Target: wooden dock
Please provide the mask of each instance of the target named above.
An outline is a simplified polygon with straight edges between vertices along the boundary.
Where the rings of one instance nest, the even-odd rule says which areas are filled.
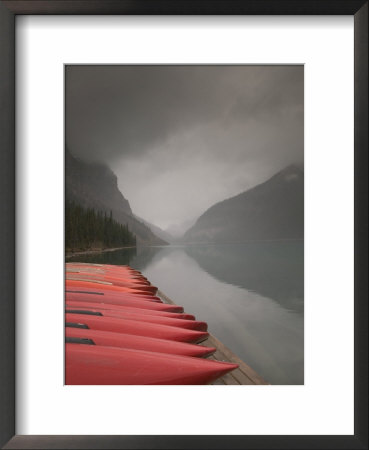
[[[203,342],[200,345],[215,347],[218,350],[208,359],[237,363],[240,367],[220,378],[213,383],[215,385],[269,385],[266,381],[249,366],[236,355],[214,336],[209,333],[209,337]],[[170,298],[165,295],[162,291],[158,290],[157,294],[165,303],[176,304]]]

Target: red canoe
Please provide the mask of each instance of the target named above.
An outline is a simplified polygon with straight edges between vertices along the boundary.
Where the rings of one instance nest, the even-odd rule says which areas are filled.
[[[101,303],[96,302],[96,303],[91,302],[75,301],[66,299],[66,307],[78,309],[91,309],[98,308],[102,310],[119,311],[134,313],[144,314],[153,316],[157,316],[174,318],[188,320],[195,320],[195,316],[190,314],[184,313],[177,313],[164,311],[150,310],[141,308],[138,306],[134,307],[121,305],[117,305]]]
[[[177,305],[167,304],[155,302],[146,301],[142,301],[138,298],[131,296],[124,296],[115,298],[108,296],[103,296],[96,294],[73,293],[66,291],[66,300],[82,301],[89,302],[102,302],[102,301],[106,304],[120,305],[125,306],[137,307],[145,309],[161,311],[174,312],[183,312],[183,307]]]
[[[65,313],[65,320],[67,324],[75,324],[75,326],[86,327],[99,330],[124,333],[173,340],[177,341],[197,343],[205,340],[208,336],[207,332],[192,330],[170,326],[132,320],[126,319],[97,316],[93,316],[82,314],[75,314]]]
[[[100,270],[88,269],[77,267],[68,267],[68,265],[65,269],[66,274],[89,274],[89,275],[93,274],[97,276],[109,276],[116,277],[133,280],[145,280],[147,283],[147,279],[141,274],[135,274],[127,272],[118,271],[104,270]]]
[[[130,274],[135,275],[142,275],[140,271],[134,269],[129,266],[110,265],[106,264],[102,264],[98,265],[99,264],[77,263],[79,262],[74,263],[68,262],[70,263],[66,263],[66,268],[69,269],[85,270],[105,272],[113,272]]]
[[[101,284],[104,286],[114,286],[124,288],[132,289],[150,293],[155,295],[157,288],[149,284],[133,283],[128,281],[111,279],[111,278],[91,276],[84,276],[82,277],[73,275],[71,276],[69,275],[65,278],[68,280],[79,281],[92,282],[96,284]]]
[[[166,385],[207,384],[224,375],[228,372],[238,367],[239,365],[192,357],[173,355],[137,350],[92,345],[76,344],[67,343],[66,348],[66,365],[65,370],[66,384],[73,385],[151,385],[155,384]]]
[[[140,275],[125,273],[116,272],[108,271],[97,271],[85,269],[71,268],[66,268],[66,275],[73,274],[82,274],[87,276],[108,277],[117,278],[123,280],[127,280],[127,281],[145,284],[150,284],[146,277]]]
[[[143,295],[139,294],[123,292],[119,292],[105,291],[97,289],[81,288],[83,289],[73,288],[67,288],[66,291],[68,293],[87,294],[104,296],[104,298],[110,297],[115,299],[128,298],[133,298],[137,300],[144,300],[152,302],[163,303],[160,298],[151,294],[147,293]]]
[[[135,269],[134,269],[127,265],[122,265],[100,264],[95,263],[79,262],[69,262],[65,264],[68,267],[79,267],[92,269],[99,270],[117,270],[133,272],[139,272]]]
[[[139,284],[147,286],[151,284],[146,280],[142,278],[132,277],[124,275],[117,274],[111,273],[93,272],[79,271],[70,271],[66,270],[66,278],[74,277],[79,278],[91,278],[95,279],[114,283],[115,281],[122,282],[129,284],[135,285]]]
[[[125,277],[117,275],[113,275],[97,273],[79,272],[70,272],[66,271],[66,279],[80,279],[93,280],[100,281],[108,283],[122,283],[122,285],[138,287],[136,286],[152,286],[147,280],[141,280],[134,278]]]
[[[207,331],[207,326],[206,322],[191,320],[185,320],[181,319],[157,316],[154,316],[137,312],[134,313],[125,311],[112,311],[101,309],[97,307],[85,309],[72,308],[67,306],[66,309],[66,313],[79,314],[90,314],[105,317],[109,317],[134,320],[177,327],[195,330]]]
[[[118,292],[104,290],[99,287],[92,288],[88,287],[82,287],[84,288],[78,287],[72,287],[66,288],[67,293],[68,292],[83,293],[88,294],[103,295],[115,297],[134,297],[140,299],[147,299],[158,302],[162,302],[162,300],[157,296],[147,292],[143,293]]]
[[[145,286],[138,288],[133,288],[113,285],[106,282],[90,280],[80,279],[70,279],[66,278],[66,288],[72,287],[87,288],[96,288],[104,291],[123,292],[140,293],[144,294],[149,292],[154,295],[157,291],[157,287],[153,286]]]
[[[200,345],[147,337],[127,334],[118,333],[87,329],[65,327],[65,334],[66,338],[84,339],[90,341],[87,343],[98,345],[113,347],[127,348],[141,350],[180,355],[184,356],[203,357],[208,356],[217,350],[213,347],[207,347]]]

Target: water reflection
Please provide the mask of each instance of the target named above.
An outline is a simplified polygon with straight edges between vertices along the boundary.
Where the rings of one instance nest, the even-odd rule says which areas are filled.
[[[219,280],[233,285],[242,287],[279,302],[285,308],[298,312],[303,313],[304,272],[303,241],[265,241],[263,242],[251,242],[239,244],[189,246],[185,248],[186,253],[197,261],[204,270]]]

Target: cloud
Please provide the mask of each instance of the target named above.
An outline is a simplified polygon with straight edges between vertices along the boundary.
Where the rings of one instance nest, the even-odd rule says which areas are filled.
[[[102,161],[108,164],[118,176],[119,185],[124,195],[128,198],[135,213],[163,227],[197,216],[214,203],[238,193],[262,181],[287,165],[303,162],[303,66],[68,66],[66,77],[66,142],[72,153],[84,159]]]

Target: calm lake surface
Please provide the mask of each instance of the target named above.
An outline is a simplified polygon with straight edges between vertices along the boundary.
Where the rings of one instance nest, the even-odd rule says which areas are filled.
[[[128,264],[132,267],[139,270],[155,285],[176,303],[183,306],[187,312],[194,314],[198,320],[206,321],[209,326],[209,331],[268,381],[272,384],[304,384],[304,241],[269,241],[238,244],[150,247],[123,250],[75,257],[67,260],[113,264]]]

